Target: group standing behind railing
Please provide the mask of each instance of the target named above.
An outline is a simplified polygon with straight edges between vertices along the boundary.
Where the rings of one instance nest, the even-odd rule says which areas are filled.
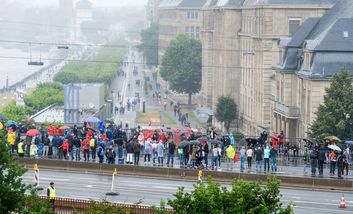
[[[127,132],[114,124],[105,127],[103,123],[99,123],[98,132],[88,126],[90,124],[84,123],[83,127],[79,129],[76,125],[71,128],[67,126],[62,127],[49,125],[48,130],[40,129],[32,129],[27,132],[26,139],[20,139],[18,132],[13,131],[13,126],[7,127],[7,140],[10,147],[10,151],[20,157],[49,158],[82,161],[96,161],[100,163],[117,164],[130,164],[139,165],[141,155],[143,159],[143,165],[147,166],[172,167],[178,165],[182,168],[207,169],[221,170],[222,159],[226,161],[226,170],[233,171],[235,161],[240,161],[239,172],[252,171],[252,163],[255,162],[255,172],[277,172],[277,158],[279,153],[284,154],[289,145],[285,143],[283,132],[278,135],[273,135],[268,142],[268,135],[264,131],[259,138],[246,138],[247,146],[241,146],[236,150],[233,134],[218,138],[216,133],[212,128],[207,132],[207,136],[196,136],[193,132],[187,137],[182,134],[180,143],[176,144],[171,134],[155,131],[149,136],[145,136],[139,127],[128,136]],[[342,151],[330,150],[318,145],[304,146],[303,158],[304,166],[304,174],[306,174],[310,164],[312,176],[315,176],[318,168],[318,175],[323,176],[323,165],[326,163],[330,165],[330,176],[335,175],[337,166],[337,176],[348,175],[349,163],[349,148]],[[299,152],[293,152],[295,157]]]

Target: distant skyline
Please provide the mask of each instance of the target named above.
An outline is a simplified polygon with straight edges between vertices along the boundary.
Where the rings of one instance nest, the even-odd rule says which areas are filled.
[[[142,6],[146,5],[148,0],[90,0],[92,3],[94,7],[111,7],[130,6]],[[58,4],[59,0],[10,0],[10,2],[17,2],[25,4],[23,5],[34,6],[44,6],[42,7],[49,6],[58,6]],[[75,3],[79,1],[80,0],[74,0]]]

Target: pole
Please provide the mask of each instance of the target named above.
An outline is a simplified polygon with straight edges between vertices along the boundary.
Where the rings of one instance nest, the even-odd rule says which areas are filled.
[[[112,193],[114,189],[114,180],[115,176],[113,172],[112,177],[111,190]]]
[[[34,164],[34,175],[35,189],[38,191],[43,190],[43,188],[39,186],[40,179],[39,172],[38,164]]]
[[[117,168],[115,168],[113,173],[112,176],[111,191],[105,194],[108,196],[117,196],[121,193],[115,192],[114,191],[114,185],[115,175],[117,175]]]

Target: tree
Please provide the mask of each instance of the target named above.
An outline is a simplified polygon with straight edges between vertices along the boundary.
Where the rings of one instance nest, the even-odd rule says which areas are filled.
[[[234,99],[229,96],[222,96],[218,98],[216,109],[215,116],[218,121],[223,122],[227,132],[229,132],[229,130],[231,122],[235,120],[236,118],[237,106],[234,100]]]
[[[21,178],[26,171],[23,165],[19,164],[19,163],[15,156],[11,155],[7,146],[4,135],[0,135],[0,207],[1,213],[19,213],[30,214],[34,213],[43,214],[53,214],[50,203],[45,201],[40,201],[37,195],[32,190],[30,196],[26,196],[25,193],[27,190],[31,190],[31,186],[28,186],[23,183]]]
[[[267,180],[267,186],[262,186],[260,182],[247,182],[240,180],[233,180],[231,190],[229,190],[225,187],[223,187],[218,183],[213,182],[209,177],[206,183],[198,182],[194,187],[191,193],[185,192],[183,187],[180,187],[178,192],[174,195],[176,199],[169,199],[167,204],[173,208],[177,214],[204,214],[202,213],[217,214],[222,213],[226,214],[239,213],[262,214],[289,214],[293,213],[293,209],[291,205],[284,207],[280,201],[281,197],[279,187],[280,181],[273,176],[269,176]]]
[[[153,66],[157,66],[158,64],[158,25],[154,23],[152,23],[150,27],[141,31],[140,35],[141,39],[141,43],[138,47],[138,49],[143,55],[146,61],[147,65]]]
[[[64,103],[64,92],[63,88],[60,84],[56,83],[43,83],[39,85],[38,85],[34,91],[30,94],[25,96],[24,101],[25,101],[26,109],[28,114],[33,114],[49,106],[54,104],[58,104],[59,105]]]
[[[189,95],[188,104],[191,105],[191,98],[192,94],[199,92],[201,88],[201,71],[202,59],[201,61],[202,46],[200,41],[189,37],[185,35],[178,35],[175,40],[171,41],[171,42],[164,55],[162,59],[160,74],[163,79],[168,82],[171,89],[176,91],[180,93],[186,93]]]
[[[27,116],[26,108],[22,106],[17,106],[15,101],[14,101],[12,102],[11,102],[2,109],[0,114],[5,116],[8,120],[13,120],[19,122],[24,120],[28,117]]]
[[[353,139],[353,93],[352,78],[349,73],[347,69],[344,68],[339,74],[335,74],[332,79],[330,87],[326,88],[326,94],[324,97],[324,102],[318,108],[316,115],[316,119],[311,125],[309,133],[310,137],[315,138],[321,138],[333,135],[338,137],[344,140],[349,140]]]

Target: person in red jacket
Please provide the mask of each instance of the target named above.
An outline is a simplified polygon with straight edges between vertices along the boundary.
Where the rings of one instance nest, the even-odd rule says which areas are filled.
[[[59,148],[60,149],[62,149],[64,154],[64,159],[66,160],[68,159],[69,149],[69,140],[66,138],[64,142]]]
[[[167,140],[167,139],[163,131],[162,132],[158,139],[158,143],[160,141],[162,141],[163,144],[165,144]]]
[[[55,129],[55,132],[56,136],[62,136],[62,131],[58,125],[57,125]]]
[[[52,141],[54,134],[54,128],[51,123],[50,126],[49,126],[47,131],[48,137],[50,141],[51,144],[52,142]]]
[[[90,145],[90,138],[88,137],[86,137],[85,140],[82,141],[82,146],[84,154],[84,159],[85,161],[89,161]]]

